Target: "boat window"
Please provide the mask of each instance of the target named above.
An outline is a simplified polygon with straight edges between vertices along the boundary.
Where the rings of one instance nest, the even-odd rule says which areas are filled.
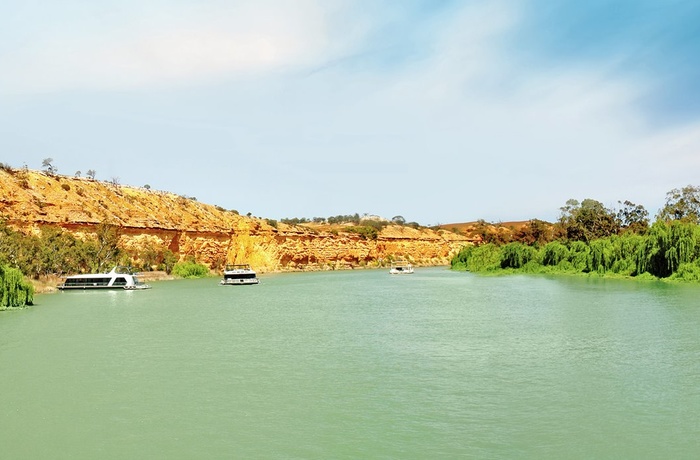
[[[254,273],[238,273],[234,274],[230,274],[232,275],[227,274],[223,277],[226,279],[249,279],[256,278],[256,274]]]
[[[89,286],[107,286],[112,278],[68,278],[64,283],[65,286],[74,286],[78,287]]]
[[[126,279],[123,277],[117,277],[113,283],[113,286],[125,286],[127,283]]]

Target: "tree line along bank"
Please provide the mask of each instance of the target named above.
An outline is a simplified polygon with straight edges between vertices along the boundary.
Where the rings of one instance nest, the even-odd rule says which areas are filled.
[[[642,207],[626,200],[618,210],[607,209],[598,201],[587,199],[580,202],[570,199],[561,209],[560,219],[553,225],[534,219],[510,237],[484,229],[481,244],[463,248],[451,261],[452,269],[479,272],[495,272],[510,271],[530,273],[593,273],[655,279],[665,279],[689,281],[700,281],[700,187],[690,185],[680,189],[674,189],[667,193],[665,204],[651,225],[648,212]]]

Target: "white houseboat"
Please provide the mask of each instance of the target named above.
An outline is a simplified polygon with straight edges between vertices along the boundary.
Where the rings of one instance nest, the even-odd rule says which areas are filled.
[[[397,261],[393,263],[392,262],[390,270],[390,274],[413,274],[414,270],[411,264],[405,261]]]
[[[109,273],[85,274],[67,276],[62,285],[56,286],[60,290],[75,290],[98,289],[115,289],[132,290],[149,289],[150,285],[142,283],[139,279],[136,273],[133,272],[130,267],[116,266]]]
[[[220,282],[221,285],[247,285],[258,284],[259,282],[255,271],[251,269],[250,265],[246,264],[229,264],[225,266],[223,274],[224,278]]]

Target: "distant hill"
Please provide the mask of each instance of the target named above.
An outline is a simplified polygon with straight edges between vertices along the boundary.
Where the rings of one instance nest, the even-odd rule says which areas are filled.
[[[471,240],[479,241],[481,232],[484,230],[484,223],[477,221],[471,222],[442,224],[438,227],[447,230],[460,233]],[[507,233],[511,235],[527,225],[530,221],[508,221],[510,222],[489,223],[485,223],[486,228],[490,231],[494,232]]]

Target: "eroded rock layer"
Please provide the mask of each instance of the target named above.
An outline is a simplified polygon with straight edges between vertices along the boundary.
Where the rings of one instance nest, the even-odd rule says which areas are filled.
[[[0,174],[0,217],[10,226],[25,232],[39,232],[43,226],[58,226],[81,238],[92,237],[100,224],[105,222],[119,226],[120,231],[119,244],[137,261],[141,253],[169,249],[182,259],[190,256],[216,270],[226,263],[250,263],[257,271],[302,270],[371,266],[396,257],[404,257],[419,265],[446,265],[454,253],[470,242],[468,238],[450,231],[392,225],[382,228],[375,240],[347,230],[342,226],[288,225],[258,218],[241,216],[237,213],[175,194],[119,185],[118,183],[54,175],[23,169],[1,169]]]

